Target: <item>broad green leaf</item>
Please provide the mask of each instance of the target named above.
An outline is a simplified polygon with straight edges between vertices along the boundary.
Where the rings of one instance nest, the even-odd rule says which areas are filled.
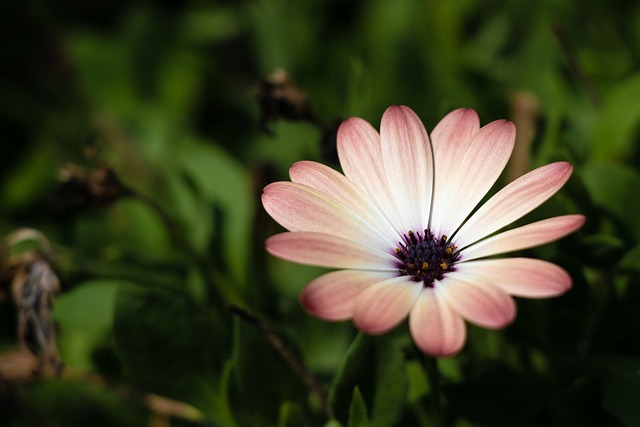
[[[224,325],[218,325],[213,317],[180,293],[130,286],[119,288],[116,299],[114,325],[114,336],[118,355],[122,362],[127,379],[137,388],[189,403],[197,407],[214,422],[231,426],[235,424],[225,403],[226,397],[219,387],[221,369],[225,352],[224,344],[229,338]]]
[[[92,370],[93,366],[91,358],[96,347],[105,342],[107,338],[110,338],[116,294],[119,287],[129,285],[123,282],[108,280],[94,280],[80,284],[72,290],[62,293],[57,299],[53,312],[54,318],[59,326],[60,330],[58,342],[64,364],[71,368],[83,370]]]
[[[638,402],[640,402],[640,359],[622,356],[612,355],[601,359],[596,362],[597,369],[601,372],[604,383],[603,398],[603,405],[605,409],[614,415],[627,427],[635,427],[640,425],[640,411],[638,411]]]
[[[281,404],[280,409],[277,427],[296,427],[305,425],[304,419],[304,415],[302,409],[299,404],[290,401],[286,401]]]
[[[397,422],[404,405],[407,386],[407,381],[404,355],[396,339],[388,335],[372,338],[360,333],[352,344],[347,353],[343,364],[333,384],[330,395],[330,399],[336,418],[343,422],[348,419],[349,405],[353,388],[358,387],[368,408],[372,427],[394,426]]]
[[[593,158],[599,161],[623,161],[629,158],[637,148],[637,132],[640,128],[640,104],[638,100],[640,96],[640,76],[632,74],[630,78],[619,83],[614,89],[607,93],[604,108],[594,128],[591,141]]]
[[[148,409],[121,393],[117,388],[111,389],[86,382],[56,381],[36,381],[32,386],[21,391],[21,400],[25,397],[29,397],[29,412],[31,416],[25,419],[37,422],[12,424],[12,422],[3,425],[11,426],[16,425],[24,426],[47,425],[65,426],[120,427],[135,427],[148,424],[149,416]],[[4,417],[0,413],[0,421]]]
[[[246,170],[226,152],[213,144],[195,140],[187,140],[179,153],[173,153],[180,158],[180,166],[182,170],[193,182],[200,196],[211,204],[212,208],[219,208],[218,223],[215,231],[221,235],[214,236],[222,242],[220,255],[225,261],[239,283],[245,283],[248,276],[249,244],[251,225],[255,207],[250,178]]]
[[[623,270],[632,270],[636,272],[640,272],[640,245],[636,245],[636,246],[627,252],[622,259],[618,264],[617,267]]]
[[[353,396],[350,407],[349,412],[349,416],[348,427],[369,427],[369,423],[367,417],[367,410],[366,406],[359,389],[356,385],[353,392]]]
[[[636,170],[621,165],[599,164],[590,164],[584,166],[579,172],[595,204],[616,216],[619,221],[624,224],[632,235],[628,238],[640,239],[640,221],[636,220],[640,217],[640,197],[630,197],[630,192],[640,187],[640,176]]]
[[[305,407],[309,397],[309,392],[304,386],[302,381],[296,373],[295,368],[288,364],[278,352],[270,336],[254,324],[235,316],[234,321],[233,348],[232,357],[234,368],[229,379],[230,400],[234,415],[241,426],[258,425],[274,425],[279,417],[279,409],[283,401],[288,401]],[[284,347],[277,347],[291,354],[297,354],[290,340],[285,340],[283,333],[278,332],[278,338]]]

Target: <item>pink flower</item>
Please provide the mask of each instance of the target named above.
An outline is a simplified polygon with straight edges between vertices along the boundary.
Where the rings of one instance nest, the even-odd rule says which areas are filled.
[[[501,119],[481,127],[476,111],[461,108],[450,113],[435,127],[430,138],[417,115],[405,106],[392,106],[383,114],[379,134],[370,124],[360,118],[351,118],[342,124],[338,133],[338,153],[344,175],[322,164],[306,161],[295,163],[290,170],[291,182],[276,182],[265,187],[262,200],[266,211],[289,232],[271,236],[266,243],[267,252],[293,262],[339,269],[321,276],[309,283],[300,295],[300,301],[307,311],[320,318],[335,321],[351,319],[359,329],[370,334],[380,334],[393,328],[408,316],[410,331],[415,342],[422,351],[437,356],[448,356],[459,352],[467,338],[464,320],[488,328],[502,328],[514,320],[516,309],[512,296],[538,298],[562,294],[571,287],[571,278],[563,269],[549,262],[527,258],[486,259],[495,255],[541,245],[558,239],[580,228],[586,219],[581,215],[559,216],[498,233],[503,228],[536,208],[560,189],[572,173],[572,166],[565,162],[552,163],[532,171],[509,184],[472,213],[503,171],[513,149],[516,127],[510,122]]]

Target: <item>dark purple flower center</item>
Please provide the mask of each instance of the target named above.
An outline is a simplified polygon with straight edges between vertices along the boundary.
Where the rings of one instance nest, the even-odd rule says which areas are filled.
[[[424,287],[434,287],[434,280],[441,280],[444,276],[446,272],[453,271],[455,262],[459,259],[459,254],[456,250],[456,246],[449,244],[445,235],[437,238],[427,229],[424,233],[409,231],[403,237],[403,242],[399,242],[397,248],[395,248],[395,256],[399,260],[396,265],[401,275],[411,276],[411,279],[416,282],[423,282]]]

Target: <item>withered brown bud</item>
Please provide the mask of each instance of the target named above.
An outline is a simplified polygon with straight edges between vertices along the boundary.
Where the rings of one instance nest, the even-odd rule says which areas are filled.
[[[60,290],[60,282],[50,263],[52,252],[51,245],[44,235],[37,230],[27,229],[20,229],[5,238],[3,242],[3,249],[0,261],[0,283],[6,288],[10,288],[10,292],[17,311],[17,337],[24,350],[28,351],[37,356],[39,360],[38,370],[47,367],[53,368],[54,372],[59,373],[62,368],[56,344],[56,330],[52,315],[52,310],[55,303],[55,299]],[[26,243],[31,242],[37,244],[37,248],[19,251],[13,249]]]
[[[258,85],[258,99],[261,110],[261,115],[259,124],[260,129],[269,134],[273,133],[269,128],[270,124],[280,119],[295,121],[308,121],[317,125],[318,121],[312,112],[306,94],[294,83],[285,70],[281,69],[277,69],[265,77]]]
[[[107,165],[94,170],[88,170],[76,165],[70,164],[62,168],[59,174],[60,183],[51,198],[54,209],[63,214],[76,212],[91,206],[105,206],[123,197],[129,196],[133,193],[121,182],[113,170]]]

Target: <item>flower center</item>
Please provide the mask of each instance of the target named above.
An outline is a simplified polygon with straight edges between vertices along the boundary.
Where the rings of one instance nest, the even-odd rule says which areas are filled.
[[[403,237],[403,242],[399,242],[395,250],[395,256],[399,260],[396,265],[401,275],[413,276],[410,278],[416,282],[423,282],[424,287],[434,287],[434,280],[441,280],[447,271],[453,271],[455,262],[459,259],[459,253],[456,252],[456,246],[447,243],[447,236],[444,235],[437,239],[427,228],[423,234],[419,232],[415,233],[410,230]]]

